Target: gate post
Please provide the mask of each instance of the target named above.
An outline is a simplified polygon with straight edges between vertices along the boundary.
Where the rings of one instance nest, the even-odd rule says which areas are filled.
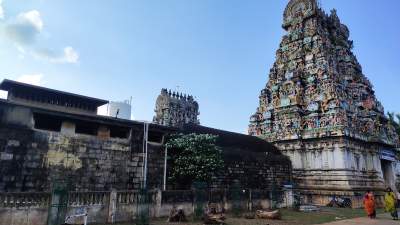
[[[117,191],[114,189],[110,192],[109,199],[108,205],[109,203],[108,209],[108,213],[107,222],[110,223],[114,223],[115,221],[116,210],[117,204]]]
[[[68,203],[68,193],[67,186],[66,182],[60,181],[62,182],[57,182],[53,183],[51,201],[50,207],[49,208],[47,224],[50,225],[58,225],[63,224],[66,216]]]
[[[284,200],[285,206],[283,207],[290,208],[294,207],[294,201],[293,190],[293,186],[291,185],[284,185],[283,192],[284,190],[284,198],[285,198]]]

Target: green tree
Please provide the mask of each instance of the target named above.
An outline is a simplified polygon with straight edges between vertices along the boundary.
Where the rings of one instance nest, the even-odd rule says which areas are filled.
[[[393,125],[396,130],[396,131],[400,136],[400,114],[396,114],[392,112],[388,112],[389,122]]]
[[[399,136],[400,136],[400,114],[398,114],[396,115],[397,121],[397,125],[396,130]]]
[[[213,175],[222,169],[224,165],[222,157],[222,151],[216,144],[218,136],[207,134],[196,134],[179,134],[171,136],[165,145],[171,152],[170,156],[171,156],[169,165],[171,165],[170,170],[170,179],[177,183],[182,184],[191,185],[195,181],[200,181],[210,183]]]

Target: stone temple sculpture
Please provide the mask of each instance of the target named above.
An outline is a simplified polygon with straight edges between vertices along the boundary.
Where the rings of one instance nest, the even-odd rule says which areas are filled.
[[[170,126],[174,126],[179,127],[185,124],[193,123],[194,124],[199,124],[199,118],[198,120],[199,110],[199,106],[192,96],[183,95],[182,93],[171,92],[171,90],[163,89],[162,88],[161,92],[156,101],[156,107],[155,111],[156,115],[153,119],[154,122],[161,125]]]
[[[261,92],[257,112],[250,118],[249,134],[260,137],[275,144],[282,151],[291,158],[296,182],[310,202],[324,204],[334,195],[344,195],[353,196],[368,189],[381,190],[386,186],[396,187],[396,162],[395,149],[400,140],[393,127],[385,116],[383,106],[375,97],[372,85],[363,73],[361,67],[352,51],[353,43],[349,38],[349,29],[342,24],[334,10],[328,15],[318,7],[316,0],[291,0],[285,9],[283,27],[288,32],[283,37],[279,48],[276,52],[276,61],[270,71],[268,84]]]

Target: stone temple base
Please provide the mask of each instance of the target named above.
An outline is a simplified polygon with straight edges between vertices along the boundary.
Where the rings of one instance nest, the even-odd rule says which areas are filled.
[[[297,185],[297,191],[302,197],[303,202],[306,204],[310,204],[322,206],[326,206],[331,201],[334,196],[351,199],[353,208],[359,208],[363,207],[363,197],[366,191],[370,190],[373,191],[376,197],[378,205],[383,206],[383,197],[385,188],[384,181],[377,176],[377,172],[367,172],[363,173],[352,171],[309,171],[297,170],[294,176],[294,180]]]
[[[388,187],[396,189],[395,163],[382,159],[380,151],[387,147],[382,145],[360,141],[353,139],[341,137],[332,138],[305,140],[301,140],[281,142],[275,144],[284,154],[290,157],[293,167],[293,179],[297,192],[301,194],[304,204],[327,205],[334,196],[348,198],[352,200],[354,208],[362,207],[362,200],[365,192],[369,190],[374,192],[380,205],[383,198],[384,190]]]
[[[303,190],[297,189],[296,191],[301,194],[302,198],[302,203],[304,204],[308,204],[322,206],[327,206],[335,195],[344,198],[348,198],[351,200],[352,204],[352,208],[362,208],[364,207],[363,202],[364,193],[356,192],[350,192],[344,191],[340,192],[315,190]],[[384,205],[384,192],[379,191],[374,193],[377,207],[383,207]]]

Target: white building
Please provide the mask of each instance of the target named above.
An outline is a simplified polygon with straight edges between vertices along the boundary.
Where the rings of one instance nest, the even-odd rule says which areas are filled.
[[[118,102],[120,101],[110,101],[109,103],[98,108],[98,114],[101,115],[119,118],[126,119],[131,119],[131,104],[129,100]]]

